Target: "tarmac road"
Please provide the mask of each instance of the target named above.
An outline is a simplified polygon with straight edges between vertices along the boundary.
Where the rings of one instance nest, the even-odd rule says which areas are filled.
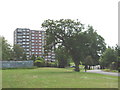
[[[105,72],[101,70],[95,69],[97,70],[87,70],[87,72],[93,73],[97,73],[107,75],[116,76],[120,76],[120,73],[110,72]]]

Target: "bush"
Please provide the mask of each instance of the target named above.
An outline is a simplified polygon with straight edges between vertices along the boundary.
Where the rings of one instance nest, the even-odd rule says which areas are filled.
[[[40,67],[44,67],[45,66],[45,62],[43,58],[39,57],[38,56],[36,61],[35,59],[34,65]]]
[[[57,63],[55,62],[47,62],[46,65],[48,67],[57,67]]]
[[[55,62],[51,62],[51,67],[57,67],[57,63]]]

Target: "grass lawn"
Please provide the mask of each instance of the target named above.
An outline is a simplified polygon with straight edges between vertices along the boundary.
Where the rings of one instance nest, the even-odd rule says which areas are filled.
[[[58,68],[38,68],[34,69],[12,69],[2,70],[2,87],[5,88],[118,88],[118,77],[116,76],[111,76],[98,74],[94,73],[76,72],[70,69]]]

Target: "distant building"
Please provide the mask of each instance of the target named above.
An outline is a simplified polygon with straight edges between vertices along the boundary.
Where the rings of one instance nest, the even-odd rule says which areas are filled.
[[[18,44],[22,47],[24,48],[24,52],[26,53],[27,58],[31,58],[32,56],[33,55],[37,57],[44,57],[45,60],[53,61],[55,60],[55,56],[54,52],[50,52],[49,51],[48,56],[44,56],[44,46],[46,43],[46,33],[45,31],[35,30],[31,30],[27,28],[17,28],[14,32],[14,44]]]

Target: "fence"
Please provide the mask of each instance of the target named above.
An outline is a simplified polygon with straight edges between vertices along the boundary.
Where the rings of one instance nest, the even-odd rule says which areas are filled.
[[[31,60],[29,61],[0,61],[1,64],[2,62],[2,68],[28,68],[33,67],[33,61]]]

